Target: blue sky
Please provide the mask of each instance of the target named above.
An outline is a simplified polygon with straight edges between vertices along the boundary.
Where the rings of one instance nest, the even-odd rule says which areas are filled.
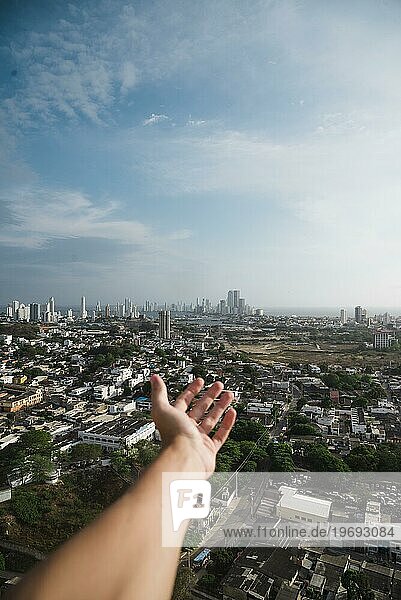
[[[174,301],[206,296],[218,301],[229,288],[240,288],[251,304],[266,306],[401,305],[400,223],[401,219],[401,3],[386,1],[254,1],[72,2],[14,2],[3,3],[0,12],[0,143],[0,304],[19,296],[22,300],[41,300],[52,294],[61,304],[77,304],[83,292],[91,303],[131,296],[139,303],[147,299]]]

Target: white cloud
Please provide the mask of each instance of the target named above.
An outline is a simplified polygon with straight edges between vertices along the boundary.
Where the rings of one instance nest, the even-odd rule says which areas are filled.
[[[151,229],[139,221],[129,220],[122,220],[114,216],[118,206],[112,202],[102,206],[96,205],[83,193],[64,190],[51,190],[39,187],[28,187],[12,191],[2,198],[12,216],[13,224],[5,224],[0,227],[0,243],[4,245],[29,248],[42,248],[55,239],[70,239],[75,238],[112,240],[123,244],[136,245],[150,244],[152,237]]]
[[[138,71],[135,65],[131,62],[126,62],[122,65],[121,72],[121,92],[125,93],[135,87],[138,81]]]
[[[170,119],[167,115],[161,114],[156,114],[152,113],[150,116],[143,121],[143,126],[153,125],[164,121],[169,121]]]

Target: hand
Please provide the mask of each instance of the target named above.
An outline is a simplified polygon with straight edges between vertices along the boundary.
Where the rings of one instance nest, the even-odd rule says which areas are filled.
[[[169,402],[166,387],[162,378],[157,375],[153,375],[150,380],[152,389],[152,417],[161,436],[163,444],[167,446],[183,441],[188,444],[188,451],[194,459],[194,471],[202,471],[208,477],[214,472],[217,453],[226,440],[234,424],[236,417],[236,412],[231,406],[227,411],[216,433],[212,438],[208,436],[234,398],[232,392],[226,392],[216,401],[224,386],[221,382],[215,382],[193,406],[187,414],[187,410],[194,399],[204,386],[204,382],[200,377],[193,381],[178,397],[173,406]],[[206,412],[215,400],[215,405],[205,417]]]

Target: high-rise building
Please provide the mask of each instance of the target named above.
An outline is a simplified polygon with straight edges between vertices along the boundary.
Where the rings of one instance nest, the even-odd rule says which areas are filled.
[[[12,303],[12,317],[13,315],[14,319],[17,319],[17,311],[19,307],[20,303],[18,300],[13,300]]]
[[[360,306],[356,306],[355,309],[355,319],[356,323],[362,323],[362,313],[363,315],[362,307]]]
[[[161,310],[159,313],[159,336],[161,339],[165,339],[169,340],[171,337],[171,315],[169,310]]]
[[[345,325],[347,322],[347,313],[346,309],[342,308],[340,311],[340,321],[342,325]]]
[[[110,319],[111,315],[111,311],[110,304],[106,304],[105,311],[105,317],[106,319]]]
[[[30,306],[30,321],[36,322],[40,321],[41,313],[41,308],[40,304],[36,303],[31,303]]]
[[[233,290],[233,296],[234,308],[239,308],[240,294],[240,290]]]
[[[11,305],[8,305],[6,309],[6,317],[8,318],[12,318],[13,316],[13,310]]]
[[[245,313],[246,302],[244,298],[239,298],[239,303],[238,305],[240,315]]]
[[[233,290],[229,290],[227,296],[227,305],[230,311],[234,308],[234,292]]]
[[[50,315],[55,315],[55,301],[54,297],[50,297],[49,302],[49,312],[52,314]]]
[[[29,321],[30,315],[29,306],[26,306],[22,303],[20,303],[16,313],[17,317],[16,317],[18,321]]]
[[[86,307],[86,298],[87,297],[83,296],[81,298],[81,319],[86,320],[88,316],[88,315]]]
[[[227,305],[226,300],[222,299],[221,299],[218,304],[218,313],[222,314],[226,314],[227,312]]]

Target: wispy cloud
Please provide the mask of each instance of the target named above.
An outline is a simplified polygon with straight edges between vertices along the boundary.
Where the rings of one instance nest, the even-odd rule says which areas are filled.
[[[117,205],[113,201],[102,205],[96,204],[83,193],[66,190],[51,190],[41,187],[25,188],[9,192],[2,199],[10,212],[14,224],[0,225],[0,243],[9,246],[41,249],[53,240],[70,238],[110,240],[124,244],[135,245],[142,245],[150,242],[152,233],[150,228],[138,221],[130,220],[122,220],[116,217]]]
[[[150,116],[143,121],[143,126],[153,125],[161,122],[170,121],[170,119],[167,115],[161,114],[156,114],[152,113]]]

